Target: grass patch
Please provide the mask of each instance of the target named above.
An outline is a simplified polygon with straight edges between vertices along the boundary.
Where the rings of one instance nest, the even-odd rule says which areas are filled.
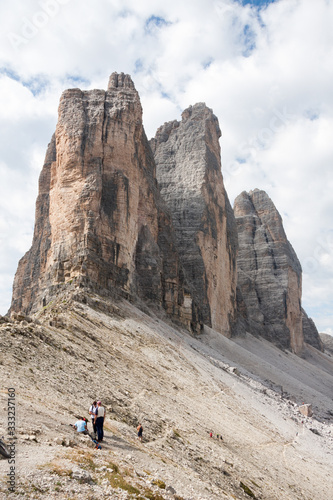
[[[112,462],[109,462],[108,464],[108,468],[112,469],[114,473],[119,473],[119,469],[118,465]]]
[[[119,488],[123,490],[128,492],[129,494],[138,495],[140,494],[140,490],[131,484],[126,480],[124,476],[130,476],[130,472],[127,470],[121,472],[118,465],[110,461],[107,466],[107,467],[113,471],[108,471],[105,476],[109,481],[110,485],[114,488]]]
[[[154,491],[149,490],[145,490],[144,494],[146,499],[151,500],[164,500],[164,498],[160,495],[157,493],[152,492]]]
[[[71,477],[72,471],[73,473],[72,469],[66,468],[60,465],[51,463],[45,465],[45,468],[48,469],[51,474],[53,474],[57,475],[61,477]]]
[[[254,494],[251,489],[247,486],[241,481],[240,484],[240,486],[246,494],[250,496],[250,497],[255,499],[256,498]]]
[[[79,464],[82,465],[83,468],[94,472],[97,467],[98,466],[94,463],[94,459],[90,456],[89,455],[81,458]]]
[[[33,484],[31,487],[32,491],[36,493],[43,493],[43,494],[47,492],[48,492],[48,488],[41,488],[40,486],[36,485]]]
[[[152,484],[157,486],[162,489],[165,489],[166,487],[166,485],[164,481],[157,479],[152,481]]]
[[[128,492],[129,494],[133,494],[137,495],[141,493],[138,489],[126,481],[123,475],[119,472],[112,471],[114,472],[110,472],[106,474],[107,479],[109,480],[110,484],[113,488],[119,488],[123,490]]]
[[[70,459],[73,462],[75,462],[84,469],[87,470],[94,472],[95,470],[98,466],[94,463],[94,459],[95,457],[93,452],[92,451],[84,450],[78,450],[73,452],[71,452],[67,454],[66,458]]]

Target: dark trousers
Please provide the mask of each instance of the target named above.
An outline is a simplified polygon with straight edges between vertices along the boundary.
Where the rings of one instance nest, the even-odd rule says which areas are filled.
[[[97,417],[96,422],[97,437],[98,441],[104,440],[103,439],[104,435],[103,428],[104,421],[104,417]]]
[[[93,419],[92,422],[93,431],[96,435],[97,432],[96,425]]]

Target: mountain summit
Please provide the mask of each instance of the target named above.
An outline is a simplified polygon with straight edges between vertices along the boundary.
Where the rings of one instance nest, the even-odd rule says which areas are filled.
[[[130,75],[114,73],[110,76],[107,91],[71,89],[64,92],[60,101],[57,127],[48,148],[43,169],[40,176],[32,247],[20,261],[14,282],[11,312],[34,313],[47,305],[65,287],[88,288],[95,293],[128,299],[141,307],[163,311],[174,321],[194,333],[201,332],[207,325],[228,338],[247,331],[265,337],[279,346],[300,354],[304,347],[303,323],[306,331],[306,342],[322,349],[317,329],[301,309],[301,266],[284,232],[280,215],[266,193],[256,190],[250,194],[242,193],[235,202],[235,217],[223,184],[219,139],[221,133],[218,121],[212,110],[201,102],[184,110],[181,122],[175,121],[163,124],[149,144],[142,123],[142,109],[139,96]]]
[[[204,323],[229,337],[236,318],[236,278],[237,232],[235,220],[222,179],[219,138],[221,133],[218,121],[212,110],[201,102],[183,111],[181,122],[175,121],[165,124],[159,128],[154,139],[150,141],[155,158],[157,177],[162,196],[171,214],[175,232],[177,247],[191,293],[201,305],[202,315]]]
[[[110,78],[107,91],[99,90],[84,91],[73,89],[65,91],[60,99],[58,123],[55,134],[49,146],[39,185],[39,195],[37,201],[35,230],[32,247],[20,262],[15,279],[11,310],[16,311],[21,310],[27,313],[46,305],[63,285],[75,282],[77,286],[85,286],[96,290],[113,292],[125,298],[143,300],[153,307],[161,306],[175,319],[195,330],[198,326],[197,309],[187,289],[175,245],[172,223],[164,207],[156,181],[155,162],[142,125],[142,110],[140,100],[131,78],[127,75],[114,73]]]

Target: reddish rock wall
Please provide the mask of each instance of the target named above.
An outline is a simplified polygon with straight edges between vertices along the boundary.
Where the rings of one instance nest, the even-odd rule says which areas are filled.
[[[199,314],[186,285],[176,249],[171,221],[163,206],[155,176],[155,163],[142,124],[142,110],[139,97],[129,76],[122,74],[112,74],[107,91],[100,90],[84,91],[73,89],[64,92],[60,101],[58,122],[54,138],[49,146],[40,181],[36,212],[35,230],[32,248],[20,262],[14,284],[12,310],[34,311],[49,301],[57,285],[75,280],[98,289],[116,290],[125,297],[138,297],[155,306],[162,305],[170,315],[196,330],[200,321]]]

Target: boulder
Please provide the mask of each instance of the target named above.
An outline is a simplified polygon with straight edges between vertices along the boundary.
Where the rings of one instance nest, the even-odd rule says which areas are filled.
[[[312,405],[310,404],[304,404],[298,407],[298,408],[301,414],[305,416],[306,417],[311,417],[313,414]]]
[[[88,483],[92,482],[92,479],[90,474],[88,471],[78,468],[76,469],[74,469],[72,473],[72,478],[80,482],[81,483]]]

